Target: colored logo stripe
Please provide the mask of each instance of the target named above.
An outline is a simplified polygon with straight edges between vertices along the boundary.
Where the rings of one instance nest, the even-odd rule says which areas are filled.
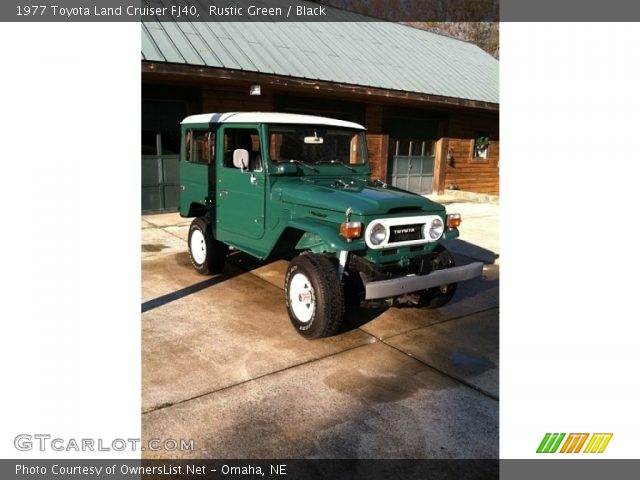
[[[544,437],[537,450],[537,453],[555,453],[566,434],[564,433],[546,433]]]
[[[609,442],[613,434],[611,433],[594,433],[588,443],[583,453],[603,453]]]
[[[580,453],[585,443],[587,444],[582,453],[603,453],[612,437],[613,433],[593,433],[589,439],[589,433],[570,433],[562,445],[559,453]],[[565,433],[546,433],[536,451],[538,453],[556,453],[559,447],[566,435]]]
[[[590,434],[586,433],[571,433],[561,448],[560,453],[579,453]]]

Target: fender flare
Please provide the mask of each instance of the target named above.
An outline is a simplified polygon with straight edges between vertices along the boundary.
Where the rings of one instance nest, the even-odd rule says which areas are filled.
[[[356,239],[349,242],[338,233],[339,225],[329,222],[318,220],[317,219],[293,219],[287,222],[287,226],[308,233],[314,234],[321,238],[324,243],[333,251],[356,251],[366,249],[366,244],[363,238]]]

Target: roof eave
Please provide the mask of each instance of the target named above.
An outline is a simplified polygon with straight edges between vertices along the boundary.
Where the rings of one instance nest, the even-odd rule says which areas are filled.
[[[340,92],[348,92],[354,96],[403,100],[410,100],[423,103],[446,106],[452,106],[490,111],[499,111],[499,103],[489,102],[478,100],[450,97],[414,92],[387,89],[343,83],[255,72],[214,67],[158,62],[142,60],[142,73],[161,76],[168,75],[199,79],[214,78],[226,80],[237,80],[281,87],[292,86],[307,89]]]

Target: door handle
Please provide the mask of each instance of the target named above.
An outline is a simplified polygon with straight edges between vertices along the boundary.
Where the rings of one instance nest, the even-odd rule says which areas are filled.
[[[225,197],[229,195],[228,194],[229,192],[225,190],[221,190],[219,193],[220,198],[221,197]]]

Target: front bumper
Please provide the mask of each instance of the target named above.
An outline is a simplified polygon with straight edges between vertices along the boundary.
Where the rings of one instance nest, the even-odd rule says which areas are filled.
[[[443,285],[455,283],[471,279],[482,275],[483,266],[483,262],[475,262],[467,265],[441,270],[437,270],[425,275],[410,275],[397,278],[366,283],[365,288],[366,289],[365,298],[367,300],[393,297]]]

